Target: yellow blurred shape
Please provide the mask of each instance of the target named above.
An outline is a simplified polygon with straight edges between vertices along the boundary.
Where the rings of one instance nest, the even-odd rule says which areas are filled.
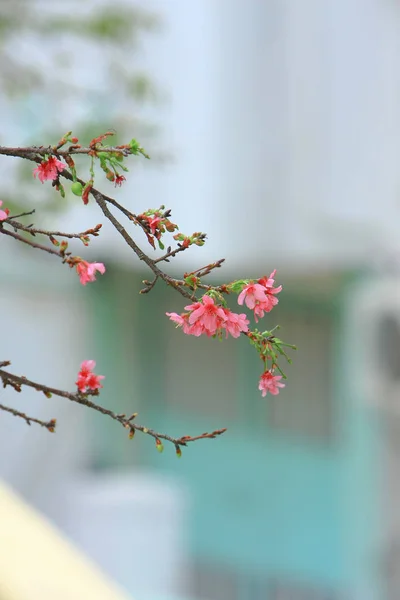
[[[109,579],[82,553],[78,550],[49,523],[0,481],[0,600],[133,600]]]

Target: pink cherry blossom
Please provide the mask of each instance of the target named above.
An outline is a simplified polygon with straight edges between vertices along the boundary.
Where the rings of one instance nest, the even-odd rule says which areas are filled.
[[[215,304],[214,299],[208,295],[204,295],[199,301],[185,307],[188,312],[180,314],[174,313],[166,313],[169,318],[176,323],[178,327],[182,327],[184,333],[198,337],[203,334],[209,337],[216,335],[221,335],[225,329],[226,337],[231,336],[238,339],[242,332],[247,332],[249,321],[244,313],[240,314],[234,313],[228,309]]]
[[[214,303],[214,299],[208,295],[204,295],[199,302],[186,306],[185,310],[191,311],[189,318],[190,325],[193,325],[199,321],[203,326],[207,335],[214,335],[216,332],[227,318],[222,308]]]
[[[189,319],[190,313],[182,313],[182,315],[178,315],[177,313],[167,313],[166,314],[172,321],[176,322],[178,327],[182,327],[184,333],[189,335],[193,335],[197,337],[206,332],[203,326],[200,321],[198,321],[192,325],[189,323]]]
[[[240,337],[241,333],[248,331],[248,327],[249,321],[244,313],[240,314],[234,313],[227,309],[223,308],[224,314],[225,312],[226,320],[222,324],[222,328],[226,330],[226,338],[230,334],[235,338]]]
[[[262,393],[262,395],[264,398],[269,391],[273,395],[279,394],[279,388],[284,388],[285,384],[281,383],[282,376],[280,375],[275,376],[269,369],[261,375],[258,388]]]
[[[264,286],[264,287],[271,288],[274,286],[274,279],[276,272],[276,268],[270,275],[268,278],[265,276],[259,279],[258,282],[260,284]]]
[[[55,180],[58,176],[58,174],[64,170],[67,166],[66,164],[52,156],[51,156],[46,160],[42,161],[40,165],[39,165],[33,170],[33,174],[36,179],[36,174],[39,179],[43,184],[45,180]]]
[[[254,308],[254,317],[256,322],[258,322],[258,318],[262,318],[264,316],[265,312],[270,312],[275,305],[278,304],[278,299],[274,296],[270,295],[266,295],[266,298],[264,302],[257,304]]]
[[[276,273],[275,269],[270,275],[268,278],[265,275],[264,277],[259,279],[258,282],[260,284],[266,288],[268,294],[275,294],[279,293],[282,289],[282,285],[279,286],[274,288],[274,277]]]
[[[94,360],[87,360],[82,362],[80,370],[78,374],[78,378],[76,382],[79,392],[84,393],[88,391],[94,391],[98,389],[103,387],[100,381],[105,377],[101,375],[96,375],[92,372],[96,364]]]
[[[125,177],[121,175],[117,175],[115,178],[115,187],[120,186],[122,186],[122,184],[126,179]]]
[[[258,322],[258,319],[263,317],[265,313],[270,312],[275,305],[278,304],[278,300],[275,296],[282,290],[282,286],[274,287],[274,278],[276,271],[275,269],[268,278],[265,276],[257,281],[257,283],[250,283],[244,286],[238,297],[238,304],[241,305],[246,304],[246,306],[254,311],[255,322]]]
[[[184,320],[183,316],[176,313],[175,312],[171,313],[167,312],[166,314],[172,321],[177,323],[177,326],[183,326],[184,322]]]
[[[7,219],[9,214],[9,209],[6,208],[5,210],[0,210],[0,221],[3,221]],[[3,203],[3,201],[0,201],[0,207]]]
[[[93,360],[86,360],[81,363],[80,373],[85,374],[87,374],[91,372],[95,368],[96,364],[97,363]]]
[[[86,283],[95,281],[96,279],[95,273],[98,271],[103,275],[106,269],[103,263],[88,263],[87,261],[81,260],[76,266],[77,272],[80,278],[81,285],[86,285]]]
[[[159,222],[162,220],[161,217],[157,216],[154,217],[149,219],[149,223],[150,231],[154,236],[158,227]]]
[[[257,303],[265,301],[265,290],[266,290],[264,286],[257,283],[255,284],[249,284],[245,285],[238,297],[238,304],[242,306],[245,301],[246,306],[253,310]]]
[[[90,374],[86,379],[86,384],[89,390],[95,390],[103,387],[101,383],[100,384],[100,380],[104,379],[104,376],[100,375],[95,375],[94,373],[90,373]]]

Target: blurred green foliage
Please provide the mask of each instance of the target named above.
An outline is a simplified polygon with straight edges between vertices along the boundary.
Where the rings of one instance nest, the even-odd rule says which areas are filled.
[[[147,121],[143,112],[148,106],[161,101],[161,94],[152,79],[139,66],[139,57],[147,36],[160,30],[160,21],[155,15],[135,6],[128,0],[118,2],[97,0],[0,0],[0,102],[3,124],[7,123],[9,127],[0,129],[0,144],[14,145],[54,143],[70,128],[83,144],[108,129],[114,129],[119,133],[111,143],[125,142],[135,136],[145,147],[151,142],[152,147],[159,128],[156,123]],[[66,205],[49,185],[41,187],[32,194],[32,163],[19,161],[15,166],[15,177],[3,182],[1,197],[13,212],[32,207],[33,201],[39,200],[40,213],[64,209]]]

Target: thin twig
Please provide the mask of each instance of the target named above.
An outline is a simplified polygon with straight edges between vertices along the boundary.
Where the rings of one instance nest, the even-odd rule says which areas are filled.
[[[53,433],[55,431],[56,423],[56,419],[52,419],[47,422],[34,417],[29,416],[22,412],[7,406],[0,404],[0,410],[5,411],[10,413],[14,416],[24,419],[29,426],[30,426],[32,422],[36,423],[47,429],[48,431]]]
[[[25,216],[29,216],[34,214],[37,211],[34,209],[30,210],[32,211],[25,212],[15,215],[9,216],[7,219],[8,222],[15,219]]]
[[[2,226],[0,229],[0,233],[11,237],[32,247],[33,248],[41,250],[57,256],[61,258],[65,258],[65,253],[49,246],[45,246],[37,243],[25,238],[14,232],[10,231],[6,229]]]
[[[3,383],[3,387],[10,386],[16,391],[20,392],[23,386],[31,387],[37,391],[44,393],[47,397],[58,396],[87,407],[103,414],[120,423],[126,429],[128,430],[131,438],[136,430],[153,437],[156,441],[161,439],[173,443],[175,447],[186,446],[187,443],[201,439],[211,439],[224,433],[226,429],[216,430],[210,433],[205,433],[195,437],[189,436],[183,436],[179,438],[175,438],[167,434],[159,433],[147,427],[137,424],[132,421],[137,417],[137,412],[127,418],[125,414],[118,414],[90,400],[87,396],[78,392],[72,393],[32,381],[22,376],[18,376],[8,372],[0,368],[0,377]],[[14,415],[42,424],[33,418],[27,417],[23,413],[16,415],[18,411],[13,412],[14,409],[9,409]],[[9,365],[9,361],[1,361],[0,366]],[[98,394],[93,393],[94,396]]]
[[[44,230],[35,228],[32,226],[27,226],[9,218],[3,222],[11,226],[15,229],[21,230],[31,234],[35,234],[44,235],[48,237],[55,236],[67,238],[72,239],[76,238],[77,239],[91,235],[96,236],[100,235],[98,233],[102,226],[102,224],[99,224],[92,228],[80,233],[70,233],[55,231]]]
[[[190,246],[186,247],[185,247],[181,245],[179,246],[173,250],[170,248],[168,248],[167,252],[163,255],[154,260],[155,265],[156,264],[162,261],[170,262],[167,260],[174,257],[179,253],[185,251]]]
[[[155,275],[163,280],[170,286],[177,290],[181,295],[191,300],[193,299],[193,295],[183,288],[176,280],[160,270],[152,259],[142,251],[118,220],[113,215],[108,208],[102,194],[99,191],[92,189],[91,192],[106,218],[113,224],[116,229],[135,253],[139,259],[146,263],[148,267],[152,270]]]

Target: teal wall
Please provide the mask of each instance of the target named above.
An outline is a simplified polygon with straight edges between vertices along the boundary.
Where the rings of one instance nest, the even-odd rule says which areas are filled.
[[[190,338],[175,328],[165,315],[166,310],[179,312],[184,304],[177,295],[161,286],[145,297],[137,295],[142,277],[110,270],[91,294],[96,335],[95,342],[99,371],[109,373],[102,397],[103,402],[119,411],[139,411],[138,422],[173,435],[194,434],[220,427],[228,427],[227,433],[219,439],[200,441],[183,450],[182,460],[177,460],[172,446],[159,455],[149,437],[137,435],[131,442],[114,423],[97,418],[93,440],[96,450],[95,468],[137,464],[169,474],[181,481],[190,491],[191,503],[189,539],[191,560],[203,569],[218,567],[235,580],[240,600],[257,597],[250,591],[254,582],[258,581],[265,599],[268,594],[268,581],[275,580],[303,583],[318,590],[351,593],[359,581],[367,581],[370,591],[376,586],[376,574],[371,566],[377,527],[376,457],[378,444],[378,433],[373,417],[358,398],[351,382],[351,347],[346,339],[346,294],[349,284],[345,278],[335,283],[328,294],[325,283],[313,290],[311,284],[298,289],[296,282],[283,294],[279,309],[271,314],[269,324],[302,321],[305,330],[293,329],[301,339],[292,340],[300,346],[293,367],[287,366],[288,386],[277,399],[261,398],[256,386],[262,366],[253,349],[242,339],[219,343],[215,340]],[[319,421],[315,421],[316,436],[284,424],[296,410],[303,429],[325,405],[328,427],[322,436]],[[318,354],[323,338],[317,339],[328,322],[329,326],[329,373]],[[313,337],[320,345],[313,348],[306,331],[314,331]],[[307,390],[319,401],[315,406],[308,403]],[[284,328],[279,335],[287,339]]]

